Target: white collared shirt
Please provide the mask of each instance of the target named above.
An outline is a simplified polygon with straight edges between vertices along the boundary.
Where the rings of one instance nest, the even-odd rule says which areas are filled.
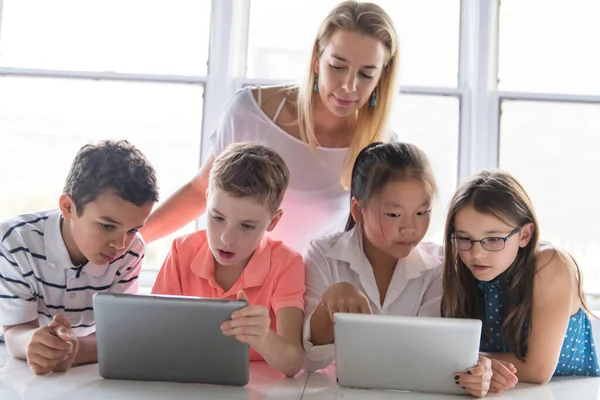
[[[310,371],[326,367],[333,361],[335,354],[334,344],[315,346],[310,342],[311,337],[310,320],[321,299],[322,294],[333,284],[341,282],[349,282],[358,287],[368,298],[373,314],[379,314],[405,316],[426,316],[439,317],[442,291],[442,256],[441,247],[433,243],[421,243],[405,258],[398,261],[382,306],[372,267],[363,251],[361,228],[355,228],[350,231],[336,234],[313,241],[304,257],[306,269],[305,317],[303,332],[303,341],[306,352],[305,370]]]
[[[95,332],[92,297],[97,292],[137,293],[139,286],[138,277],[145,248],[145,244],[138,235],[126,253],[109,264],[95,265],[89,262],[83,266],[75,266],[71,261],[61,233],[60,225],[61,215],[60,210],[52,210],[33,214],[22,215],[0,223],[0,326],[16,325],[29,322],[37,319],[41,326],[47,325],[56,314],[63,314],[70,322],[77,336],[85,336]]]

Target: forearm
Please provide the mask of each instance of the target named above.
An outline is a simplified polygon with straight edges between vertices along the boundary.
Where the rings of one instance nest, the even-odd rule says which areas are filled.
[[[259,348],[255,349],[264,359],[267,363],[280,371],[288,377],[293,377],[301,370],[304,360],[304,353],[300,339],[296,343],[292,343],[280,336],[275,331],[270,330],[264,344]]]
[[[521,362],[513,353],[495,353],[483,354],[481,355],[499,360],[512,363],[517,371],[516,375],[520,382],[528,383],[541,384],[548,382],[551,379],[557,364],[551,365],[543,365],[531,361],[527,362]]]
[[[316,346],[321,345],[330,344],[334,342],[334,331],[333,322],[330,317],[329,313],[323,305],[319,304],[311,317],[310,325],[311,331],[311,343]]]
[[[26,360],[27,347],[30,342],[33,335],[38,326],[26,324],[12,327],[5,332],[5,341],[8,352],[15,358],[19,359]]]
[[[193,182],[189,182],[181,188],[165,201],[161,206],[156,209],[148,219],[145,226],[141,230],[142,238],[148,243],[163,237],[181,228],[205,212],[206,204],[206,199],[205,192],[191,183]]]
[[[78,348],[73,365],[79,365],[93,363],[97,362],[98,358],[97,353],[97,342],[95,333],[84,337],[78,337]]]

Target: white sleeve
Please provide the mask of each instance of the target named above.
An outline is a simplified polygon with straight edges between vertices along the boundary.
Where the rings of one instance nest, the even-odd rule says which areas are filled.
[[[8,326],[21,324],[36,320],[38,319],[38,295],[35,291],[31,277],[33,277],[33,272],[24,273],[22,268],[5,246],[0,246],[0,326]]]
[[[440,267],[434,270],[431,278],[425,291],[421,305],[418,312],[417,316],[432,317],[441,317],[441,302],[443,289],[442,284],[442,268]]]
[[[335,356],[335,348],[334,344],[330,344],[314,346],[311,341],[311,329],[310,324],[312,315],[319,304],[322,294],[332,283],[331,269],[330,260],[324,254],[322,249],[313,241],[304,256],[306,281],[305,304],[305,318],[303,328],[303,344],[305,351],[305,360],[304,369],[309,372],[326,367],[332,362]]]
[[[227,102],[223,108],[216,128],[211,134],[209,138],[211,145],[212,154],[217,158],[229,145],[243,141],[243,138],[236,137],[236,135],[240,135],[244,132],[238,132],[239,129],[236,128],[236,118],[239,118],[239,114],[246,111],[246,104],[243,100],[242,96],[247,96],[246,89],[239,89]]]

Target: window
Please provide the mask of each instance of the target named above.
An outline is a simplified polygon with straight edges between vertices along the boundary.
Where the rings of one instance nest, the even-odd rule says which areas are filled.
[[[56,207],[72,160],[79,148],[88,142],[106,139],[128,139],[145,154],[157,171],[161,202],[165,200],[196,173],[200,164],[201,135],[203,126],[204,84],[207,69],[211,6],[211,0],[174,0],[167,8],[163,2],[102,0],[78,1],[6,0],[2,3],[0,42],[0,67],[9,73],[0,77],[0,140],[3,150],[0,173],[0,219]],[[148,290],[169,249],[173,237],[193,231],[196,225],[192,222],[179,231],[148,246],[141,281],[144,290]],[[179,76],[184,83],[177,83]]]
[[[53,0],[5,0],[3,9],[0,66],[57,70],[94,71],[106,71],[143,74],[174,74],[205,75],[207,69],[211,0],[174,0],[167,3],[141,0]]]
[[[499,131],[499,166],[519,178],[531,197],[537,212],[542,239],[568,250],[576,259],[583,272],[585,289],[589,293],[600,293],[600,229],[592,221],[600,220],[600,214],[595,206],[600,199],[600,192],[595,175],[600,166],[597,155],[600,145],[598,134],[600,130],[600,96],[600,81],[597,72],[600,67],[600,61],[589,55],[594,43],[600,41],[600,4],[592,0],[578,0],[567,3],[559,0],[532,0],[525,2],[502,0],[499,9],[498,97],[500,108]]]
[[[600,2],[593,0],[576,0],[567,2],[563,0],[502,0],[500,8],[499,67],[499,89],[510,91],[522,91],[547,93],[600,94],[600,79],[597,74],[600,69],[600,58],[592,56],[596,44],[600,42]]]
[[[530,195],[538,216],[542,239],[569,250],[584,271],[584,282],[587,291],[600,293],[600,224],[600,211],[597,206],[600,202],[600,180],[597,176],[600,166],[597,151],[600,147],[600,104],[581,104],[550,102],[502,101],[500,157],[500,166],[517,177]]]
[[[396,110],[393,116],[392,124],[402,141],[412,143],[418,146],[426,153],[434,171],[439,191],[439,196],[432,211],[432,222],[425,240],[441,243],[442,241],[446,215],[449,202],[456,189],[457,177],[457,168],[452,168],[458,158],[459,116],[459,100],[455,97],[407,95],[400,95]]]
[[[37,78],[5,77],[0,80],[0,141],[2,145],[2,167],[0,171],[0,220],[26,212],[32,212],[56,207],[72,160],[81,146],[91,141],[126,138],[140,149],[156,168],[161,200],[165,199],[195,173],[198,167],[202,118],[202,85],[186,85]],[[158,269],[170,247],[170,239],[166,238],[149,244],[144,265],[147,270]],[[191,224],[178,234],[192,230],[195,225]],[[61,101],[55,101],[59,93]]]
[[[394,21],[400,38],[401,81],[403,85],[422,86],[442,86],[457,87],[460,0],[374,0],[388,12]],[[250,12],[250,25],[248,43],[248,78],[299,79],[305,71],[307,57],[310,53],[312,41],[316,35],[320,24],[330,10],[340,1],[330,0],[284,1],[270,0],[252,0]],[[292,18],[275,16],[294,16]]]

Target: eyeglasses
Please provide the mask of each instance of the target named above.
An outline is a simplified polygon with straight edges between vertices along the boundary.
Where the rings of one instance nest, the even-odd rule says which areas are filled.
[[[468,238],[456,236],[451,237],[453,245],[457,250],[462,251],[468,251],[472,249],[474,243],[480,243],[482,247],[486,250],[491,251],[502,251],[505,247],[506,241],[520,230],[522,226],[518,226],[510,233],[505,237],[490,237],[484,238],[480,240],[472,240]]]

